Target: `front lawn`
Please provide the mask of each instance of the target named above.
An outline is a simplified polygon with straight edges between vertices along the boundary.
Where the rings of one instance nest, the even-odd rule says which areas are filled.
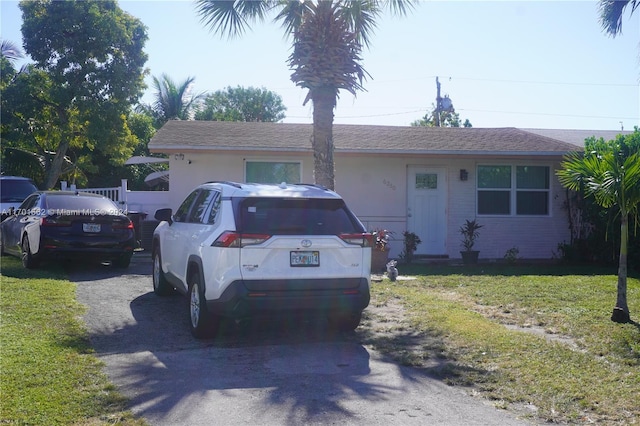
[[[124,412],[125,400],[108,381],[102,370],[102,365],[92,353],[85,328],[80,318],[84,309],[75,299],[75,284],[66,280],[63,272],[53,267],[36,271],[24,270],[18,259],[2,256],[0,275],[0,424],[58,425],[80,424],[85,425],[142,425],[130,413]]]
[[[400,275],[412,275],[417,279],[392,282],[386,279],[372,284],[372,305],[398,304],[404,307],[406,322],[391,326],[381,335],[368,335],[369,343],[406,364],[417,366],[453,385],[467,386],[494,402],[496,406],[514,410],[522,415],[547,422],[622,424],[640,424],[640,324],[615,324],[609,320],[615,302],[617,278],[615,269],[599,269],[591,267],[481,265],[474,267],[454,267],[415,265],[399,265]],[[628,278],[628,300],[632,318],[640,317],[640,281],[636,278]],[[416,330],[422,338],[416,340]]]

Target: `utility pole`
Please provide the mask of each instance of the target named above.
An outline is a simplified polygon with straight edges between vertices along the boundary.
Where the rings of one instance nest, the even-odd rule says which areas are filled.
[[[441,90],[441,86],[438,77],[436,76],[437,95],[436,100],[436,110],[434,116],[435,121],[435,125],[436,127],[440,127],[441,126],[440,117],[440,113],[442,106]]]
[[[441,95],[441,87],[438,76],[436,79],[437,92],[436,103],[436,109],[434,115],[435,127],[441,127],[442,123],[441,114],[444,110],[451,113],[455,112],[451,99],[446,94],[444,98]]]

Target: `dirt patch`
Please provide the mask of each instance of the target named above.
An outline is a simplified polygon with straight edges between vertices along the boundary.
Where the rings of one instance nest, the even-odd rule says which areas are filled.
[[[445,347],[442,339],[436,332],[417,332],[411,322],[410,316],[398,299],[390,299],[380,300],[373,295],[370,303],[364,313],[361,325],[357,330],[360,339],[363,344],[368,345],[381,352],[403,365],[428,369],[436,372],[445,368],[448,363],[445,354]],[[373,275],[372,282],[381,282],[385,277],[381,275]],[[403,281],[415,279],[409,276],[399,276],[396,281]]]

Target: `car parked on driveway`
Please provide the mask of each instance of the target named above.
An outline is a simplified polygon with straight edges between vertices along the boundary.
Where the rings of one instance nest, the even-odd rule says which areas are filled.
[[[30,179],[25,177],[11,176],[0,176],[0,206],[1,214],[0,221],[3,220],[10,215],[11,209],[17,208],[27,197],[29,195],[38,190],[34,182]]]
[[[198,338],[214,336],[221,318],[242,319],[287,312],[303,312],[327,316],[331,325],[343,330],[354,330],[359,324],[362,312],[369,303],[369,292],[372,237],[337,193],[314,185],[284,184],[279,185],[215,182],[200,185],[192,191],[174,213],[169,209],[157,210],[155,218],[161,222],[155,230],[152,245],[154,293],[165,296],[176,290],[189,296],[190,331]]]
[[[27,268],[35,268],[42,260],[57,259],[68,259],[82,261],[112,262],[119,267],[128,268],[136,244],[133,223],[118,207],[113,201],[101,195],[66,191],[39,191],[32,194],[4,221],[0,225],[0,252],[21,257],[23,265]]]

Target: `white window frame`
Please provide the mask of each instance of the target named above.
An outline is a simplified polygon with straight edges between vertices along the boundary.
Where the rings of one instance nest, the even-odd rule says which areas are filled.
[[[284,160],[281,158],[245,158],[243,166],[244,182],[248,182],[247,175],[248,175],[247,170],[249,163],[260,163],[283,164],[297,164],[299,168],[299,178],[297,182],[286,182],[289,183],[301,183],[303,174],[303,166],[302,161],[298,160]],[[253,182],[256,183],[266,183],[264,182]],[[280,182],[272,182],[275,183],[282,183]]]
[[[545,164],[509,163],[503,163],[498,162],[494,163],[485,163],[476,165],[476,215],[484,217],[551,217],[552,183],[552,178],[551,174],[553,169],[551,165]],[[517,188],[517,171],[518,167],[538,167],[547,168],[549,187],[545,189],[535,188]],[[479,199],[480,192],[490,191],[494,192],[499,191],[509,192],[509,214],[489,213],[480,213],[478,209],[480,204]],[[510,188],[479,188],[479,173],[480,167],[510,167]],[[517,195],[522,192],[543,192],[547,194],[547,210],[546,214],[517,214]]]

